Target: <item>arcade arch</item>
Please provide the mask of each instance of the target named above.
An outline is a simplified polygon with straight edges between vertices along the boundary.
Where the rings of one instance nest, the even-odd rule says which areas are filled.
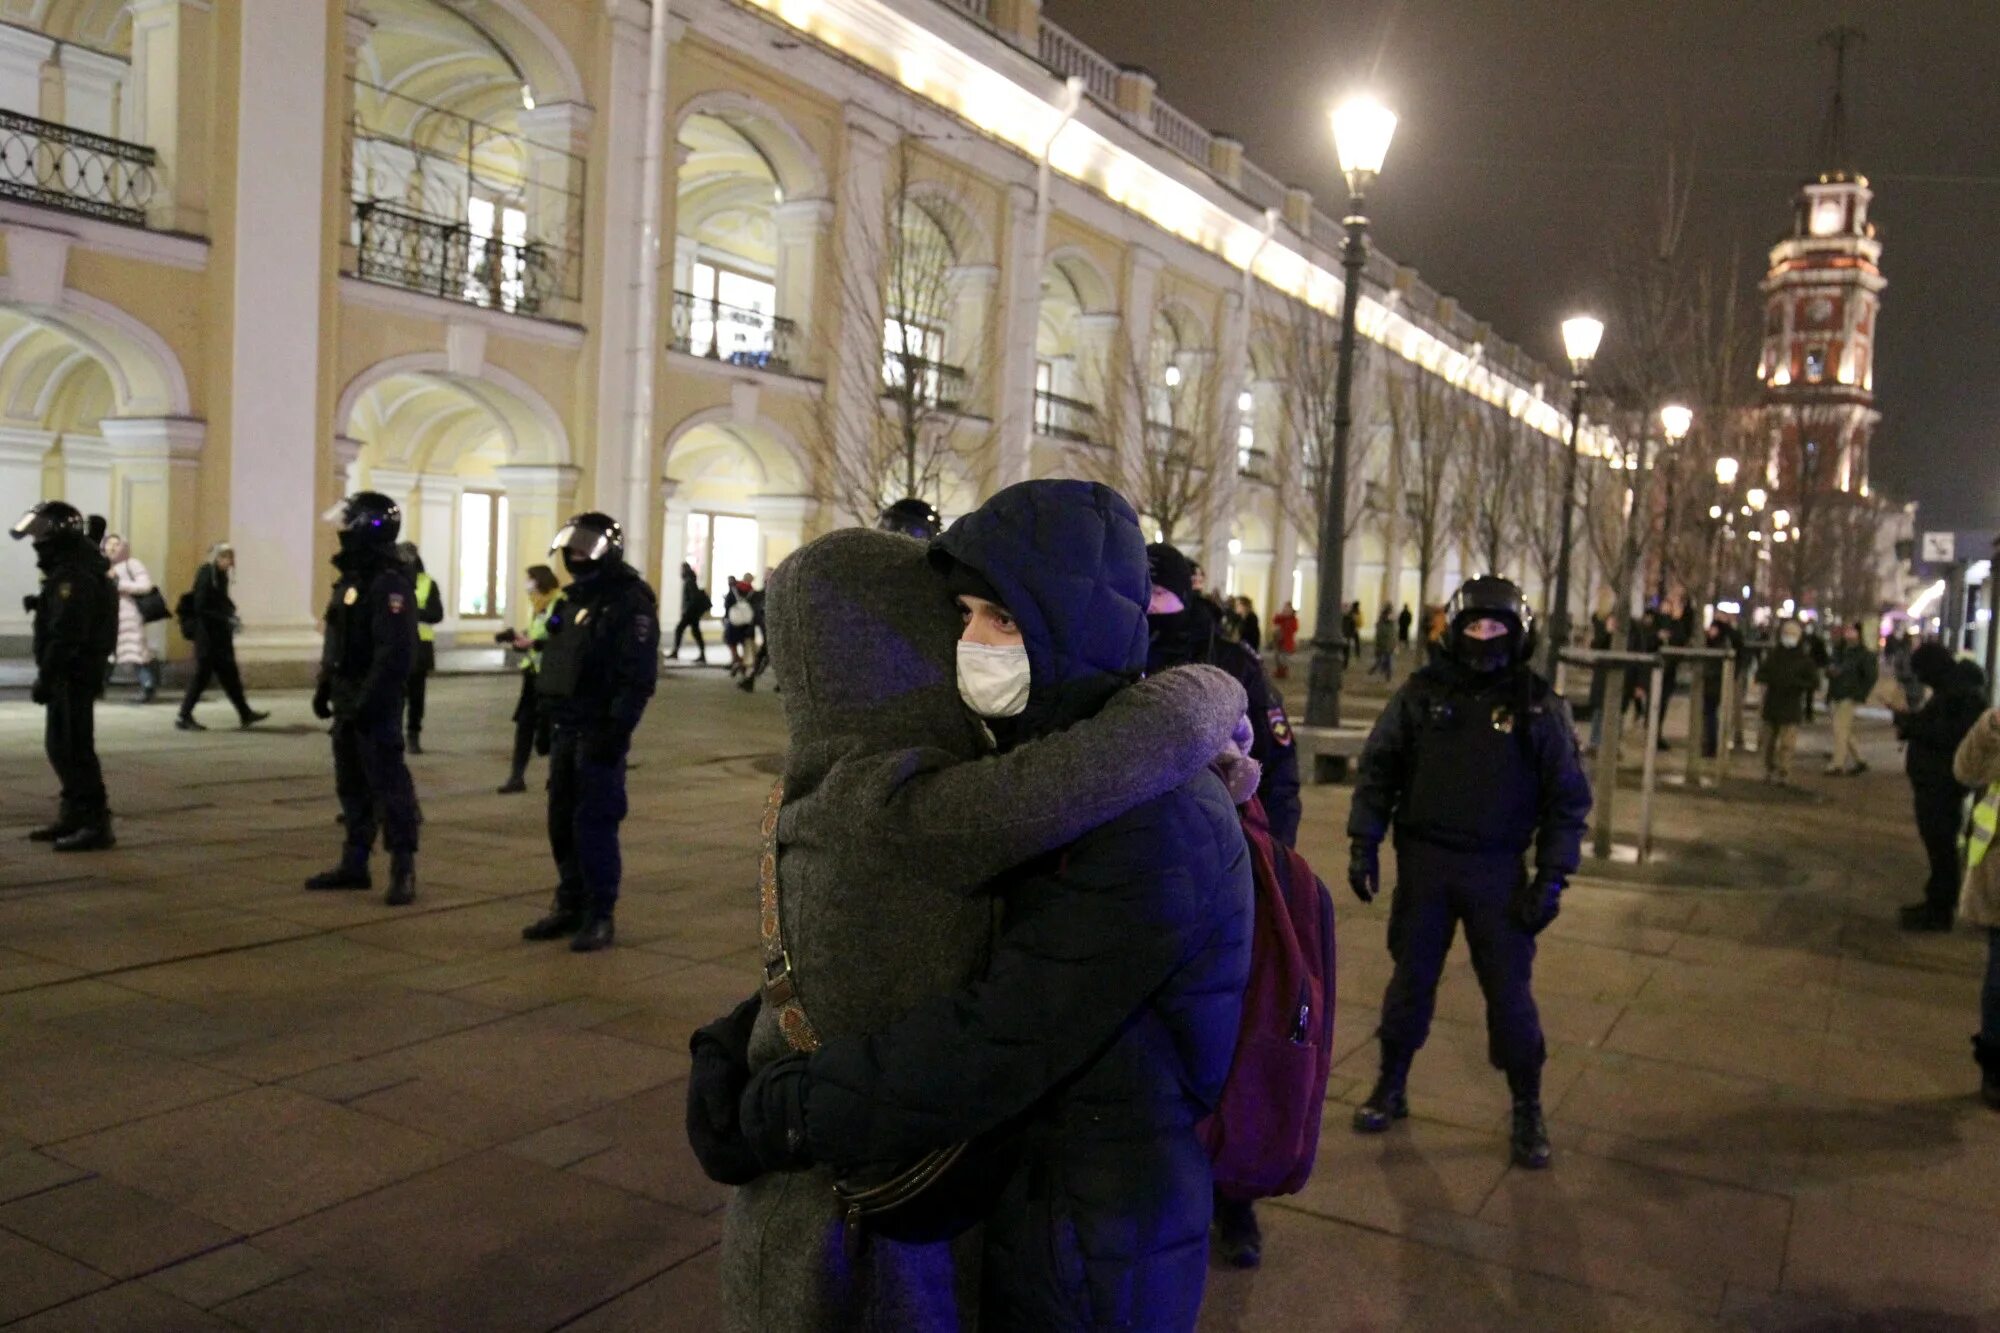
[[[661,569],[657,571],[665,611],[676,610],[681,563],[692,565],[703,587],[709,589],[719,615],[725,580],[750,573],[761,587],[766,572],[802,543],[815,504],[808,494],[804,456],[796,441],[774,423],[760,417],[741,421],[732,410],[723,409],[689,418],[669,436],[664,449],[662,490],[664,509]]]

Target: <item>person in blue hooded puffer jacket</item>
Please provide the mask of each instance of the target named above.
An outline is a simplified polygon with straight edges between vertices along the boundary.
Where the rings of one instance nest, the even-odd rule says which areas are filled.
[[[980,1326],[1000,1330],[1193,1329],[1207,1271],[1212,1177],[1194,1126],[1214,1107],[1231,1064],[1249,963],[1252,899],[1250,859],[1230,793],[1206,771],[1168,793],[1100,826],[1065,849],[1000,877],[1001,929],[985,977],[962,991],[926,1001],[880,1034],[830,1039],[818,1050],[765,1065],[743,1093],[740,1122],[747,1147],[767,1169],[786,1170],[822,1163],[858,1173],[1000,1131],[1017,1161],[985,1220]],[[1135,512],[1110,488],[1077,481],[1033,481],[1007,488],[953,526],[932,547],[967,624],[959,648],[959,691],[1003,750],[1086,719],[1144,672],[1151,579]],[[1145,764],[1145,753],[1103,755],[1104,763]]]

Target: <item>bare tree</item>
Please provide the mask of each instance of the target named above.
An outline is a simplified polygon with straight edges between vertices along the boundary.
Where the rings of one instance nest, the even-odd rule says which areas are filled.
[[[1551,597],[1560,558],[1560,532],[1564,509],[1575,500],[1565,493],[1568,445],[1566,437],[1560,440],[1530,434],[1525,440],[1518,482],[1511,495],[1517,531],[1544,598]]]
[[[1091,451],[1084,472],[1124,493],[1165,542],[1178,545],[1201,538],[1224,501],[1219,482],[1236,442],[1229,437],[1234,415],[1224,410],[1214,355],[1182,348],[1152,337],[1140,351],[1129,338],[1118,338],[1107,369],[1096,377],[1107,386],[1100,415],[1110,449]]]
[[[1835,487],[1832,474],[1852,421],[1849,407],[1837,402],[1808,402],[1783,406],[1772,411],[1766,427],[1772,432],[1778,477],[1776,503],[1788,509],[1794,534],[1779,554],[1774,547],[1774,575],[1783,591],[1802,606],[1814,603],[1827,589],[1838,562],[1838,535],[1821,533],[1821,515],[1845,508],[1851,497]]]
[[[1317,548],[1332,501],[1340,337],[1340,318],[1294,298],[1286,298],[1273,314],[1280,333],[1276,348],[1284,422],[1290,438],[1273,460],[1279,503],[1295,527]],[[1371,430],[1351,430],[1340,540],[1349,540],[1369,510],[1369,488],[1363,484]],[[1357,424],[1372,420],[1372,396],[1365,391],[1371,345],[1357,338],[1354,354],[1353,414]]]
[[[1470,409],[1453,485],[1457,528],[1489,573],[1503,570],[1513,554],[1521,521],[1518,493],[1529,479],[1531,444],[1520,419],[1497,405],[1479,404]]]
[[[953,330],[959,307],[950,216],[967,210],[964,178],[921,154],[919,141],[905,138],[892,153],[879,226],[857,229],[859,253],[844,253],[837,268],[842,312],[879,312],[878,318],[841,318],[828,357],[835,383],[828,386],[808,440],[819,498],[864,521],[893,500],[910,497],[941,502],[947,464],[960,442],[965,412],[986,383],[990,349],[984,328]],[[841,403],[874,402],[878,412],[842,412]]]
[[[1689,436],[1666,458],[1675,504],[1663,507],[1662,581],[1675,581],[1697,596],[1715,595],[1720,588],[1723,521],[1712,509],[1728,512],[1737,493],[1715,481],[1717,460],[1732,458],[1746,478],[1768,451],[1760,430],[1754,369],[1759,348],[1759,322],[1743,296],[1740,258],[1733,250],[1725,261],[1703,264],[1693,271],[1689,288],[1687,336],[1681,340],[1678,378],[1685,401],[1695,414]]]
[[[1403,499],[1420,578],[1419,596],[1428,602],[1432,595],[1432,579],[1442,554],[1452,518],[1450,491],[1458,454],[1465,436],[1467,415],[1465,403],[1459,390],[1431,372],[1416,367],[1406,376],[1391,376],[1385,388],[1385,406],[1391,448],[1399,449],[1406,461]]]

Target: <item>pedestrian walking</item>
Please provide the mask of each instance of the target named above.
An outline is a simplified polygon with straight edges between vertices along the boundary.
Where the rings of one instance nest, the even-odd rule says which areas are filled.
[[[548,792],[548,830],[559,878],[550,912],[523,930],[525,940],[569,938],[572,952],[587,953],[610,948],[615,938],[614,916],[622,874],[618,829],[627,812],[626,768],[632,737],[658,684],[659,627],[655,592],[625,560],[621,525],[607,515],[594,511],[576,515],[555,534],[549,553],[559,554],[572,579],[561,603],[550,611],[537,686],[553,725]]]
[[[1826,775],[1855,775],[1867,770],[1854,737],[1858,708],[1874,692],[1879,675],[1876,653],[1863,644],[1861,624],[1836,626],[1836,641],[1831,651],[1827,685],[1827,694],[1833,720],[1833,747],[1825,771]]]
[[[1505,1073],[1514,1104],[1510,1148],[1513,1163],[1532,1170],[1549,1166],[1552,1153],[1539,1098],[1545,1043],[1531,987],[1537,936],[1556,918],[1565,885],[1580,863],[1580,843],[1592,802],[1567,705],[1530,666],[1533,621],[1520,590],[1506,579],[1486,575],[1464,584],[1451,605],[1445,649],[1394,695],[1364,747],[1349,820],[1351,889],[1368,904],[1380,888],[1379,845],[1393,831],[1398,865],[1387,930],[1394,970],[1382,1005],[1379,1079],[1352,1119],[1357,1133],[1381,1133],[1409,1114],[1406,1087],[1411,1061],[1427,1039],[1443,964],[1461,922],[1486,1002],[1490,1062]],[[1536,857],[1532,875],[1522,865],[1531,847]]]
[[[1296,654],[1300,621],[1296,609],[1290,601],[1286,601],[1272,618],[1272,624],[1276,648],[1276,665],[1273,678],[1288,679],[1291,658]]]
[[[195,668],[175,721],[176,728],[186,731],[206,730],[193,713],[212,681],[219,684],[237,713],[240,728],[246,729],[267,719],[270,713],[253,709],[246,699],[234,651],[234,637],[241,624],[229,591],[235,560],[233,548],[225,541],[212,546],[208,560],[197,569],[192,589],[180,599],[176,609],[181,631],[195,649]]]
[[[938,1231],[918,1239],[896,1234],[896,1210],[864,1219],[851,1232],[834,1167],[762,1177],[740,1154],[739,1098],[753,1071],[811,1045],[888,1029],[917,1006],[972,985],[987,971],[995,898],[1005,894],[1007,872],[1072,843],[1098,825],[1197,779],[1243,717],[1245,694],[1224,672],[1208,667],[1169,669],[1118,692],[1099,713],[1001,754],[992,753],[961,695],[955,664],[962,618],[922,545],[863,529],[842,529],[806,545],[764,581],[778,676],[787,697],[783,795],[767,828],[767,902],[779,956],[763,988],[786,998],[751,1002],[696,1035],[688,1101],[689,1138],[705,1171],[737,1188],[725,1209],[721,1255],[723,1325],[734,1333],[815,1333],[837,1329],[971,1329],[979,1312],[977,1232],[955,1245]],[[989,1195],[957,1187],[992,1162],[976,1144],[912,1204],[917,1211],[958,1194],[968,1226],[993,1202]],[[1144,751],[1146,764],[1105,763],[1102,757]],[[936,1159],[921,1157],[900,1174],[920,1179]],[[857,612],[882,632],[854,634]],[[922,747],[927,763],[907,763],[911,745]]]
[[[1766,782],[1789,786],[1799,727],[1804,720],[1806,701],[1818,685],[1818,671],[1804,642],[1803,626],[1795,619],[1786,619],[1779,627],[1776,644],[1765,654],[1757,669],[1763,689],[1761,748]]]
[[[1602,743],[1611,681],[1615,669],[1607,664],[1593,665],[1588,696],[1591,719],[1589,750],[1594,755]],[[1618,625],[1614,600],[1602,598],[1591,618],[1588,646],[1593,653],[1606,653],[1612,651],[1615,645]]]
[[[698,665],[707,666],[706,652],[701,623],[712,607],[712,600],[708,592],[700,586],[699,579],[692,565],[684,562],[681,567],[681,615],[676,625],[672,647],[668,655],[672,659],[678,660],[684,635],[691,632],[698,655]]]
[[[1369,675],[1379,674],[1386,683],[1392,679],[1398,643],[1397,637],[1399,621],[1392,619],[1390,604],[1384,603],[1374,627],[1374,658]]]
[[[57,819],[29,833],[31,841],[51,843],[58,852],[98,851],[115,846],[112,818],[94,739],[94,707],[104,688],[105,662],[114,648],[118,622],[117,593],[109,575],[110,563],[90,536],[84,515],[65,501],[43,501],[30,508],[10,528],[12,538],[31,542],[42,577],[38,591],[30,600],[35,673],[30,699],[45,708],[44,749],[60,785]]]
[[[730,577],[724,601],[724,618],[723,641],[729,656],[728,674],[732,677],[741,676],[749,670],[751,662],[745,646],[754,642],[756,613],[752,597],[754,590],[753,576],[746,573],[741,579]]]
[[[417,652],[418,638],[414,588],[395,547],[401,524],[401,508],[387,496],[364,490],[348,497],[334,510],[340,548],[331,561],[339,572],[324,617],[326,628],[312,710],[317,718],[332,721],[331,736],[336,788],[346,835],[339,864],[306,880],[305,888],[312,891],[367,890],[373,886],[369,867],[378,828],[392,864],[385,904],[402,907],[415,901],[419,819],[416,794],[406,761],[402,722],[405,693]]]
[[[1397,642],[1399,650],[1406,651],[1409,647],[1414,616],[1410,606],[1405,602],[1396,618],[1397,624]]]
[[[1356,599],[1342,611],[1342,627],[1343,645],[1346,655],[1346,662],[1351,665],[1360,661],[1362,653],[1362,609],[1360,601]]]
[[[835,1038],[762,1067],[740,1099],[743,1139],[765,1168],[793,1171],[826,1161],[846,1174],[883,1161],[911,1161],[1006,1127],[1019,1155],[984,1218],[980,1327],[1013,1330],[1106,1329],[1193,1330],[1205,1285],[1213,1177],[1195,1125],[1216,1106],[1232,1060],[1250,959],[1252,873],[1238,815],[1221,780],[1203,772],[1181,787],[1100,824],[1059,854],[1030,861],[1003,886],[1004,919],[983,981],[921,1002],[883,1031]],[[1109,488],[1077,481],[1033,481],[1006,488],[950,528],[936,545],[965,616],[958,653],[960,693],[1008,751],[1098,713],[1145,668],[1150,577],[1136,514]]]
[[[1906,770],[1912,789],[1918,833],[1924,845],[1930,868],[1923,900],[1902,908],[1899,919],[1904,929],[1915,931],[1949,931],[1960,888],[1959,839],[1967,790],[1954,773],[1954,761],[1959,748],[1985,709],[1984,692],[1942,643],[1926,642],[1913,651],[1910,664],[1916,680],[1930,692],[1919,709],[1893,713],[1898,736],[1906,742]]]
[[[549,724],[539,699],[537,684],[550,613],[563,596],[558,579],[549,565],[539,564],[528,567],[526,589],[531,611],[526,632],[506,631],[506,642],[520,655],[521,686],[513,716],[514,734],[510,775],[498,790],[500,794],[524,793],[526,769],[531,752],[548,753],[550,747]]]
[[[1704,687],[1704,702],[1702,754],[1706,759],[1716,757],[1719,742],[1719,721],[1725,702],[1722,697],[1725,672],[1725,658],[1703,659]],[[1704,645],[1707,649],[1740,657],[1742,650],[1742,638],[1730,613],[1718,609],[1704,634]]]
[[[1263,639],[1262,630],[1252,599],[1246,596],[1239,596],[1234,599],[1238,629],[1237,637],[1239,642],[1253,654],[1261,655]]]
[[[436,668],[435,641],[436,627],[445,617],[439,586],[427,572],[420,552],[415,543],[406,541],[398,544],[398,554],[413,585],[418,631],[417,651],[406,691],[406,726],[408,754],[423,754],[421,735],[425,722],[428,680]]]
[[[1987,955],[1981,999],[1980,1031],[1973,1039],[1975,1058],[1982,1071],[1982,1094],[1987,1106],[2000,1111],[2000,857],[1992,854],[1997,831],[2000,827],[2000,710],[1990,710],[1970,729],[1955,755],[1953,769],[1958,784],[1978,791],[1967,855],[1967,866],[1958,905],[1959,920],[1986,933]]]
[[[754,663],[738,683],[738,688],[747,693],[754,693],[757,681],[769,667],[771,659],[766,614],[767,595],[773,571],[767,567],[762,586],[753,589],[749,597],[754,611],[753,631],[756,650]]]
[[[111,567],[109,572],[118,594],[118,633],[112,656],[112,667],[131,665],[135,670],[141,703],[150,703],[155,698],[160,680],[160,665],[147,639],[148,608],[158,608],[152,619],[160,619],[166,616],[164,601],[146,566],[131,553],[129,545],[118,533],[106,536],[102,550]]]

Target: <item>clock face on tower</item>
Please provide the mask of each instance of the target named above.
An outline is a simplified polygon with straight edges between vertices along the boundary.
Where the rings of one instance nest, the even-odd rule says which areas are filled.
[[[1824,295],[1812,297],[1807,305],[1806,312],[1808,322],[1814,326],[1824,326],[1832,322],[1835,310],[1835,303],[1831,297]]]

